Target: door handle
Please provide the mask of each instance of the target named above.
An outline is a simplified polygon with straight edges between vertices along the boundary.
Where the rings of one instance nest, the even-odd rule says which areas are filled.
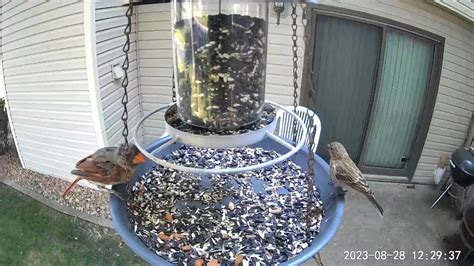
[[[405,156],[402,156],[400,160],[402,162],[403,166],[403,168],[405,168],[407,164],[409,158]]]

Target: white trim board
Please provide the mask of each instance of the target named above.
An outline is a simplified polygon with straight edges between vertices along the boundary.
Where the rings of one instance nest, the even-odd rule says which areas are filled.
[[[22,168],[25,168],[25,166],[18,143],[17,138],[15,131],[14,125],[13,124],[13,120],[10,111],[8,97],[6,90],[3,71],[3,59],[0,59],[0,90],[4,96],[5,100],[5,106],[9,120],[10,129],[13,137],[14,142]]]
[[[471,1],[473,0],[431,0],[434,4],[443,8],[471,22],[474,22],[474,2]]]
[[[89,86],[89,93],[94,124],[97,137],[97,142],[99,147],[103,147],[108,145],[108,139],[107,139],[103,114],[102,102],[101,102],[99,82],[97,64],[96,30],[95,15],[95,1],[84,1],[84,29],[85,51],[88,84]]]

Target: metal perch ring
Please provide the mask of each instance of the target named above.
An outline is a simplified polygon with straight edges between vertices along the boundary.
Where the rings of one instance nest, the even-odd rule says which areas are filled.
[[[169,140],[154,151],[149,152],[142,146],[138,140],[138,132],[141,125],[152,115],[160,111],[163,111],[176,103],[171,103],[158,108],[143,117],[139,122],[134,132],[134,142],[138,149],[148,158],[158,164],[178,171],[187,172],[198,174],[225,174],[252,171],[271,166],[275,164],[283,161],[291,157],[302,148],[305,142],[305,138],[301,138],[298,143],[294,146],[281,139],[265,128],[261,137],[255,137],[251,138],[251,132],[245,133],[240,135],[224,136],[213,135],[211,136],[202,136],[180,131],[172,132],[167,132],[172,134]],[[242,167],[218,169],[211,169],[188,167],[174,164],[154,156],[153,153],[157,153],[162,150],[178,142],[191,145],[195,144],[192,140],[193,137],[207,137],[214,142],[219,142],[219,139],[223,138],[227,141],[232,141],[232,146],[236,146],[236,141],[240,138],[245,140],[252,139],[250,143],[247,140],[244,145],[249,145],[257,142],[267,137],[287,148],[289,151],[275,159],[258,164]],[[288,113],[290,115],[297,121],[302,129],[302,136],[307,136],[307,129],[303,121],[298,115],[278,104],[270,101],[265,102]],[[276,124],[276,121],[271,122]]]

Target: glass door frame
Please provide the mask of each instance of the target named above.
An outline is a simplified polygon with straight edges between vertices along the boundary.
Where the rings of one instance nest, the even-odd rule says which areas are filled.
[[[424,146],[431,121],[438,92],[442,65],[445,38],[410,25],[374,15],[358,11],[318,4],[308,3],[307,8],[311,9],[311,15],[308,19],[305,35],[309,37],[309,46],[313,49],[305,49],[304,58],[300,104],[306,106],[310,105],[309,97],[313,97],[317,92],[316,82],[311,83],[311,67],[314,63],[314,53],[316,22],[316,17],[319,15],[331,16],[374,25],[382,28],[382,36],[374,95],[373,96],[361,151],[358,167],[366,174],[371,174],[404,177],[412,179]],[[430,75],[428,83],[428,87],[425,91],[422,113],[417,123],[416,135],[412,144],[411,157],[407,159],[407,166],[403,169],[397,169],[362,165],[367,155],[367,147],[368,137],[373,127],[373,122],[376,108],[377,98],[379,94],[381,85],[381,76],[383,68],[387,32],[389,29],[393,31],[398,31],[414,37],[431,40],[434,46],[434,51]],[[324,124],[321,129],[324,130]]]

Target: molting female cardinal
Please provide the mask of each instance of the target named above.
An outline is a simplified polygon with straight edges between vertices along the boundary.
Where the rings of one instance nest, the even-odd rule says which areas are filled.
[[[76,163],[76,169],[72,170],[71,173],[78,176],[73,183],[72,182],[62,195],[64,197],[80,180],[85,179],[97,185],[101,189],[115,194],[114,190],[105,189],[104,185],[114,185],[129,182],[136,167],[140,164],[145,162],[145,158],[139,151],[135,145],[127,146],[123,144],[118,147],[105,147],[98,150],[93,154],[88,156]]]
[[[345,184],[355,190],[365,195],[369,200],[379,211],[382,217],[384,212],[380,204],[376,200],[374,194],[368,185],[367,181],[355,164],[351,159],[348,154],[346,150],[342,144],[338,142],[333,142],[327,145],[329,151],[330,157],[330,173],[332,178],[341,182]]]

